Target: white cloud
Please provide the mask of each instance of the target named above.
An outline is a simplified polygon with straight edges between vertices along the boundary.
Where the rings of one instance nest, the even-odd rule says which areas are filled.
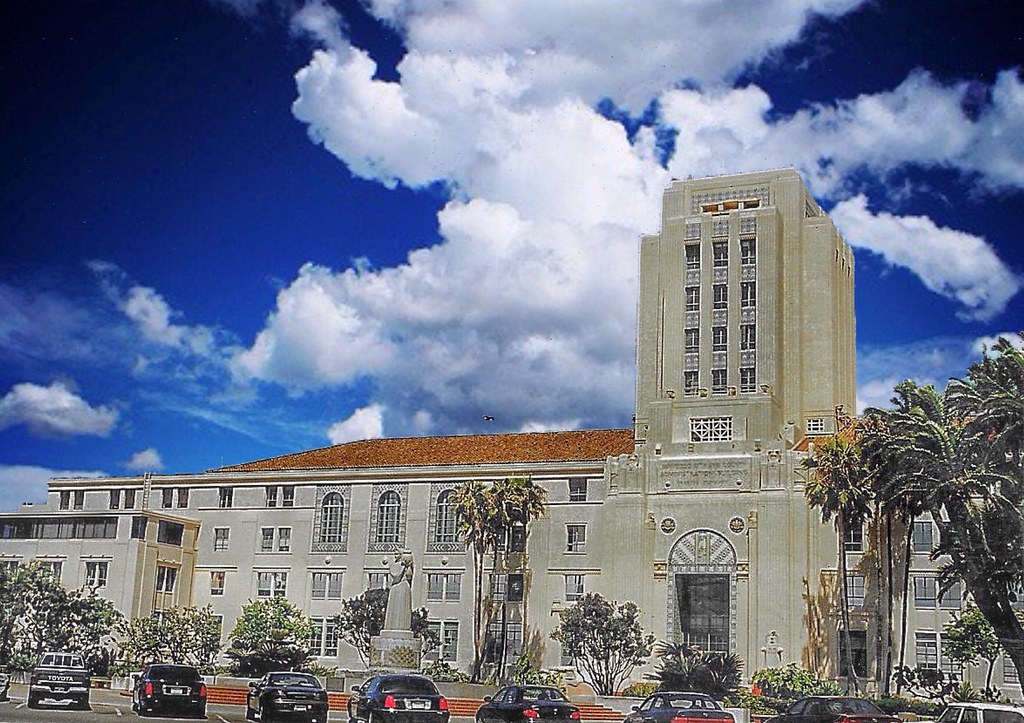
[[[46,502],[49,479],[56,477],[99,477],[106,476],[106,472],[96,471],[59,470],[29,465],[0,465],[0,511],[11,511],[23,503],[42,504]]]
[[[882,256],[888,264],[904,267],[918,276],[927,288],[938,294],[955,300],[964,308],[960,315],[966,319],[989,320],[1002,312],[1008,302],[1022,287],[1022,279],[1007,268],[984,239],[964,232],[938,226],[925,216],[897,216],[884,212],[875,214],[868,210],[866,197],[859,195],[835,205],[830,214],[848,242],[855,247],[866,249]]]
[[[356,409],[351,416],[344,420],[334,423],[327,431],[327,436],[333,444],[341,444],[352,441],[379,438],[383,437],[383,409],[378,403],[365,407]]]
[[[1024,87],[1015,71],[1000,72],[992,89],[991,100],[973,116],[964,109],[972,86],[965,82],[945,84],[923,71],[914,71],[894,90],[805,108],[781,119],[770,119],[771,99],[758,87],[704,91],[688,89],[667,90],[661,97],[661,118],[664,123],[679,130],[676,151],[668,166],[675,176],[700,176],[791,165],[800,171],[815,194],[832,198],[844,196],[852,175],[861,168],[883,177],[907,166],[954,169],[966,175],[977,174],[981,184],[991,189],[1024,188],[1024,146],[1009,140],[1024,136]]]
[[[1018,349],[1024,349],[1024,337],[1021,336],[1021,332],[1024,332],[1024,327],[1016,331],[1009,331],[985,336],[977,338],[971,347],[980,355],[986,350],[991,350],[1000,338],[1007,340],[1012,346]]]
[[[120,414],[115,408],[106,406],[94,407],[73,392],[63,382],[57,381],[46,387],[31,383],[16,384],[0,401],[0,430],[22,423],[34,434],[48,436],[66,436],[81,435],[108,436],[116,423]]]
[[[125,461],[122,466],[131,471],[159,471],[164,469],[164,464],[160,454],[155,448],[151,447],[134,453],[129,460]]]
[[[139,286],[131,287],[121,304],[121,309],[147,339],[158,344],[204,356],[210,355],[214,348],[214,337],[210,330],[201,326],[188,326],[172,323],[172,318],[180,315],[172,310],[163,297],[151,288]]]

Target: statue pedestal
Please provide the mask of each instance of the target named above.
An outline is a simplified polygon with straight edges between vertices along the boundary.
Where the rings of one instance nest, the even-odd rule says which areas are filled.
[[[371,668],[385,668],[404,671],[411,670],[419,670],[421,661],[421,651],[422,643],[410,630],[382,630],[380,635],[371,638],[369,664]]]

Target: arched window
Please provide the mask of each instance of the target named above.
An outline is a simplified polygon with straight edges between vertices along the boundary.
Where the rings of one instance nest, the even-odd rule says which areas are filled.
[[[455,508],[452,498],[453,490],[444,490],[437,497],[435,513],[436,523],[434,533],[434,542],[441,543],[451,543],[457,541],[457,532]]]
[[[322,543],[339,543],[343,541],[343,508],[344,504],[342,496],[339,492],[330,492],[324,496],[321,505],[321,511],[318,541]]]
[[[401,500],[399,494],[392,490],[384,492],[378,500],[376,538],[376,543],[400,543],[400,526]]]

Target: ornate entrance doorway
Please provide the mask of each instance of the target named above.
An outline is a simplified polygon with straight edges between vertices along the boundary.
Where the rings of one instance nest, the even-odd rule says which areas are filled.
[[[668,562],[668,627],[673,640],[711,652],[735,652],[736,588],[736,553],[731,543],[721,535],[710,530],[694,530],[683,535],[672,548]]]

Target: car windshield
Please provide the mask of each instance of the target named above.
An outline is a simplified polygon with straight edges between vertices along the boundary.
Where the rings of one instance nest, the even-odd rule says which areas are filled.
[[[522,689],[522,699],[525,701],[541,701],[546,700],[563,702],[568,700],[560,690],[553,688],[539,688],[529,687]]]
[[[319,681],[314,676],[294,673],[282,673],[269,676],[269,683],[273,685],[318,688],[320,687]]]
[[[666,699],[667,704],[673,708],[687,709],[691,708],[708,709],[716,709],[717,707],[714,701],[710,699],[698,698],[692,697],[681,696],[677,697],[671,697]]]
[[[186,666],[154,666],[150,668],[149,675],[150,679],[160,680],[173,683],[185,683],[194,682],[200,680],[200,676],[198,672],[195,668]]]
[[[869,701],[856,698],[842,698],[827,701],[827,708],[830,714],[853,714],[884,715],[883,711]]]
[[[383,681],[380,686],[380,692],[386,694],[437,695],[438,693],[436,688],[432,682],[426,679],[408,678],[400,678],[396,679]]]

